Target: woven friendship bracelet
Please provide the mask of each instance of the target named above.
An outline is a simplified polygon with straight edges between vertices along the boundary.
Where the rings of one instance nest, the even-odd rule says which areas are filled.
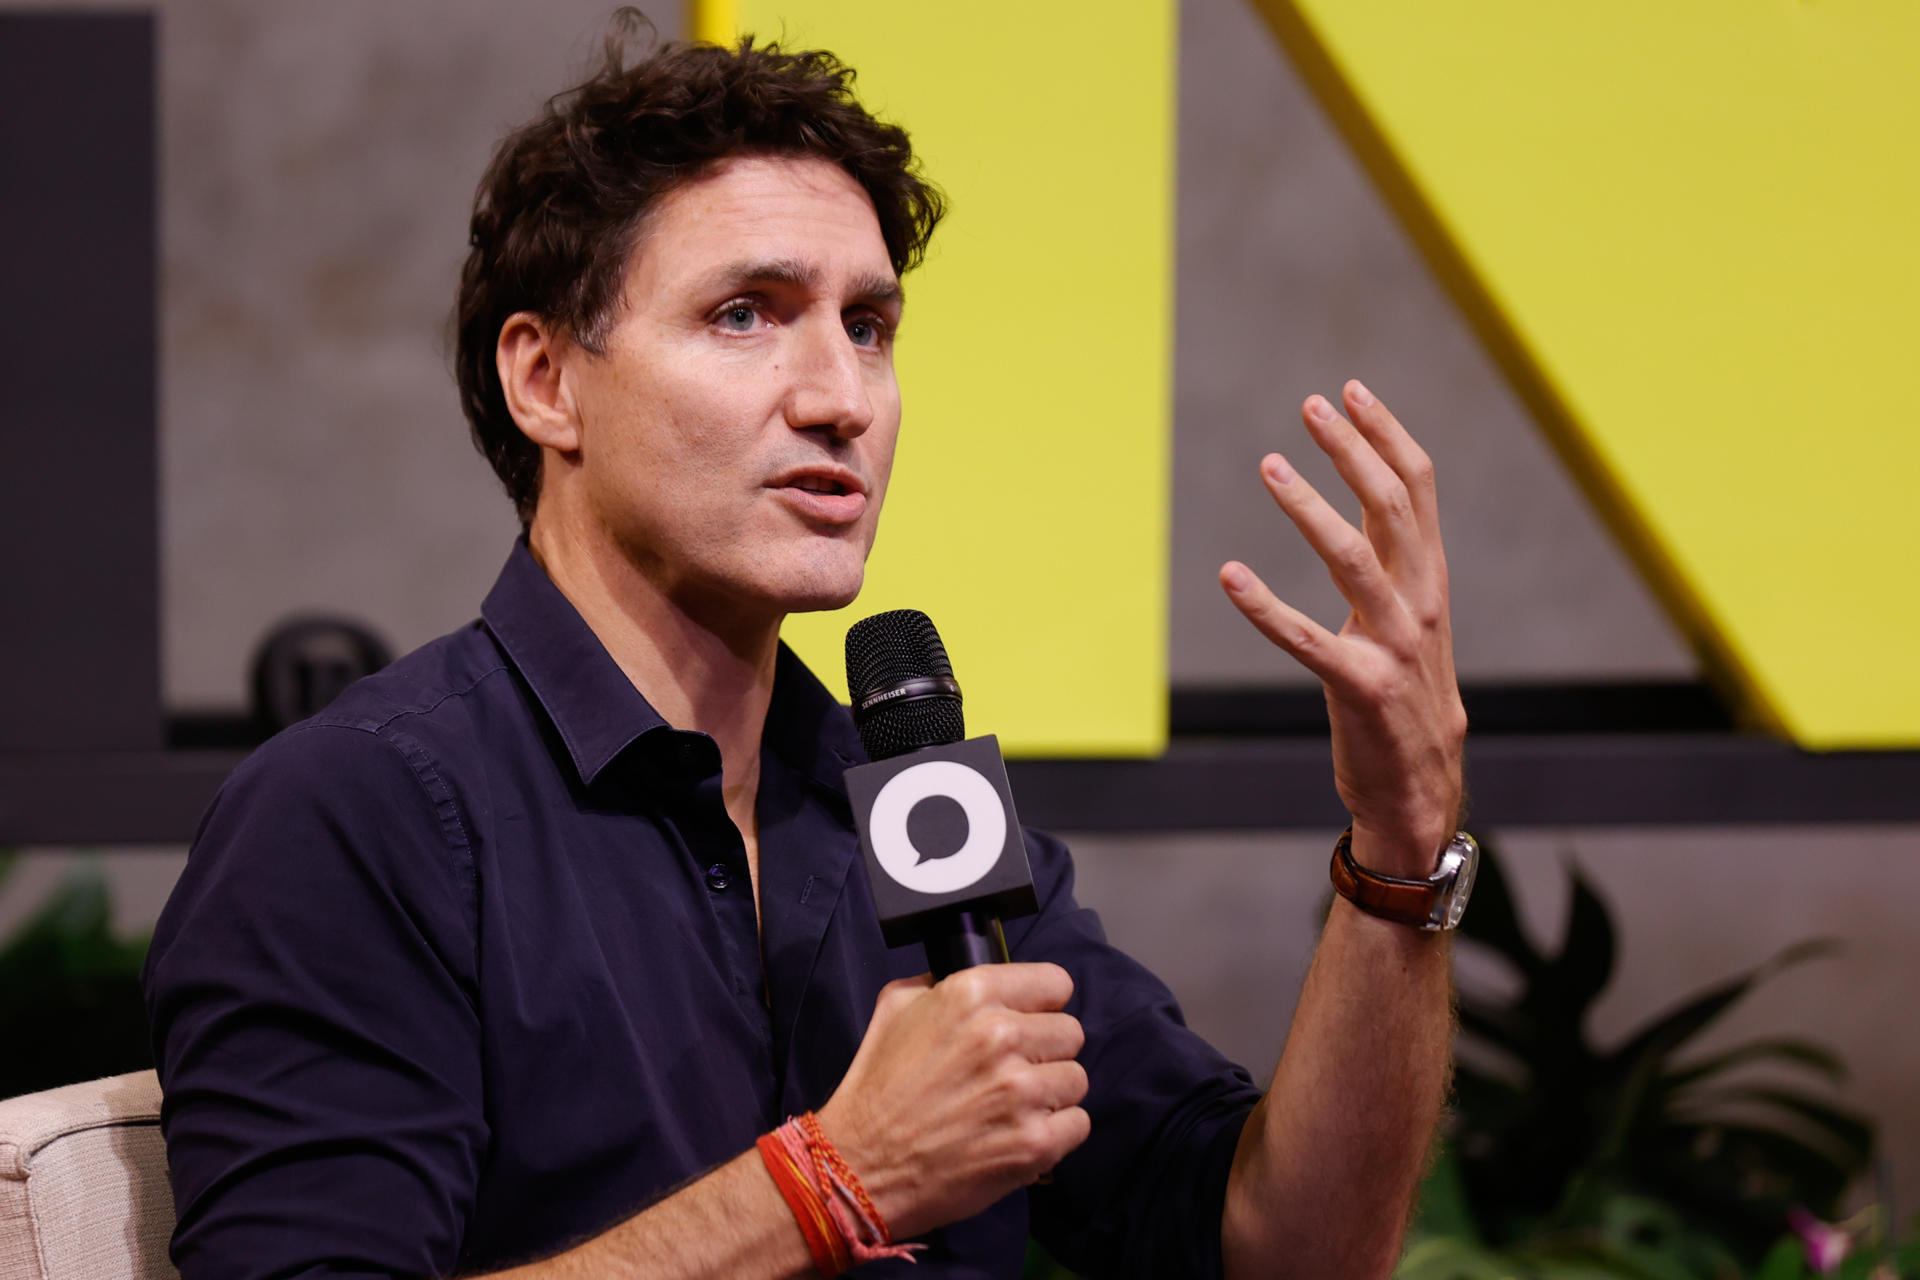
[[[807,1148],[814,1160],[817,1173],[823,1181],[829,1181],[834,1191],[844,1200],[850,1202],[859,1218],[882,1243],[891,1244],[891,1233],[860,1182],[842,1156],[824,1134],[814,1113],[809,1112],[797,1118],[797,1123],[806,1140]]]
[[[819,1274],[829,1280],[840,1275],[854,1264],[844,1236],[829,1214],[827,1204],[816,1190],[804,1164],[798,1161],[777,1134],[766,1134],[758,1139],[756,1145],[767,1168],[799,1226]]]
[[[822,1130],[815,1115],[809,1112],[785,1122],[774,1134],[797,1166],[810,1175],[811,1189],[824,1200],[827,1211],[856,1264],[880,1258],[903,1258],[915,1262],[914,1253],[926,1247],[922,1244],[895,1245],[885,1222],[855,1174]]]

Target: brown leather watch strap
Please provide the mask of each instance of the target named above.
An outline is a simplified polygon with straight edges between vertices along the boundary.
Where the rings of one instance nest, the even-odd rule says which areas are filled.
[[[1353,859],[1351,852],[1352,830],[1350,825],[1336,843],[1330,869],[1331,880],[1337,892],[1364,911],[1377,917],[1421,929],[1432,928],[1432,915],[1440,890],[1432,882],[1379,875],[1361,868]]]

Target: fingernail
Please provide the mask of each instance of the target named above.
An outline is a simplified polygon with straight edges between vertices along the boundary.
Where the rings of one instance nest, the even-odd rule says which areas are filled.
[[[1335,416],[1335,412],[1329,402],[1322,396],[1316,395],[1308,399],[1307,409],[1310,416],[1322,423],[1331,422]]]
[[[1264,468],[1267,475],[1275,482],[1282,485],[1290,484],[1295,477],[1295,473],[1286,460],[1280,454],[1271,454],[1264,461]]]
[[[1223,568],[1222,575],[1222,582],[1228,590],[1238,592],[1246,590],[1248,585],[1247,571],[1239,564],[1231,564]]]
[[[1359,380],[1353,380],[1349,385],[1349,394],[1354,404],[1363,407],[1374,404],[1374,398],[1368,389]]]

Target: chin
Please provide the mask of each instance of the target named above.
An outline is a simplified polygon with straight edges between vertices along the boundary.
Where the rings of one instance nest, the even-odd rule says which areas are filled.
[[[783,613],[801,613],[836,610],[852,603],[859,593],[860,584],[857,580],[850,588],[829,590],[797,591],[790,590],[784,603]]]
[[[779,590],[783,613],[798,613],[834,610],[850,604],[858,595],[864,580],[864,557],[861,562],[850,566],[813,564],[796,566],[791,574],[783,575]]]

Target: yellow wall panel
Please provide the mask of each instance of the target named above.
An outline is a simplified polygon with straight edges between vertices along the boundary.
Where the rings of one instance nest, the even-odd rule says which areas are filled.
[[[1256,0],[1614,528],[1749,719],[1815,748],[1920,746],[1920,603],[1910,559],[1920,548],[1920,384],[1911,373],[1920,339],[1920,92],[1920,7],[1903,0],[1485,0],[1463,5],[1408,5],[1390,0]]]
[[[987,0],[960,6],[851,4],[841,0],[705,0],[694,7],[692,30],[707,39],[742,30],[795,47],[828,47],[857,69],[863,103],[908,128],[928,173],[951,197],[951,211],[924,266],[907,278],[908,313],[897,356],[906,409],[896,471],[864,591],[847,611],[791,618],[784,635],[842,696],[844,633],[854,620],[885,608],[919,607],[940,627],[966,694],[969,731],[998,733],[1010,754],[1150,755],[1165,746],[1175,38],[1175,0],[1134,0],[1114,6],[1046,5]]]

